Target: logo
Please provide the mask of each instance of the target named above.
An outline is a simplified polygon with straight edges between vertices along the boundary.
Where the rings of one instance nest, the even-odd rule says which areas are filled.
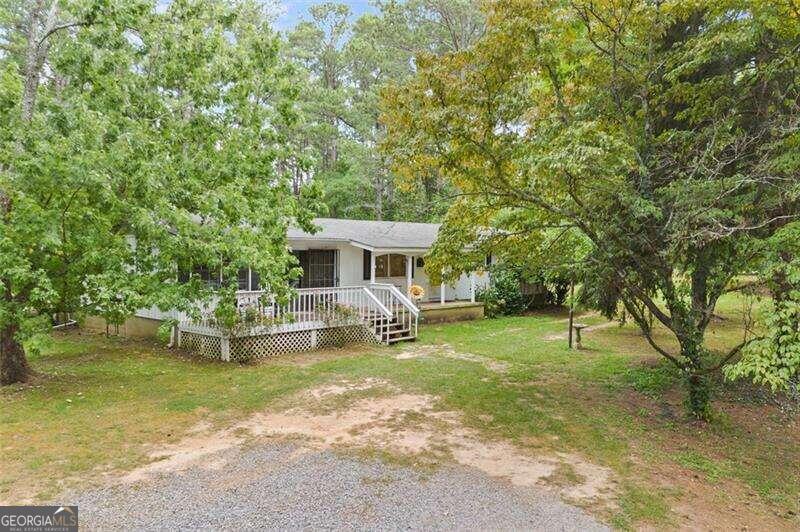
[[[78,506],[0,506],[0,532],[78,532]]]

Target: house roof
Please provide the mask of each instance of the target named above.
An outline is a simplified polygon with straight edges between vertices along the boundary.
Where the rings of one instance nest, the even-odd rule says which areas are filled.
[[[360,220],[354,220],[327,218],[316,218],[313,223],[321,229],[313,234],[307,233],[297,228],[290,228],[288,232],[288,240],[315,241],[343,241],[362,247],[377,249],[429,249],[437,237],[440,224],[407,222]]]

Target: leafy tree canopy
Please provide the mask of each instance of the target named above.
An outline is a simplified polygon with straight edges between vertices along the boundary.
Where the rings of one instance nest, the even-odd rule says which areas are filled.
[[[177,283],[178,269],[201,265],[223,272],[226,288],[222,297],[232,297],[238,268],[252,266],[260,275],[262,285],[282,295],[286,289],[285,276],[296,266],[287,250],[286,226],[295,222],[308,229],[317,201],[313,188],[305,187],[294,194],[280,164],[295,156],[282,133],[296,118],[293,104],[297,92],[291,81],[291,69],[279,59],[279,42],[261,6],[251,1],[175,0],[166,4],[145,0],[31,1],[4,4],[0,62],[0,355],[2,383],[24,380],[28,371],[21,342],[46,325],[49,316],[60,311],[99,313],[115,321],[142,307],[190,309],[210,294],[201,282]]]
[[[407,79],[416,70],[415,57],[418,53],[441,54],[465,48],[480,36],[484,27],[484,16],[478,9],[478,0],[412,0],[401,2],[393,1],[376,1],[377,13],[363,15],[353,22],[349,7],[343,4],[324,2],[310,8],[310,20],[301,23],[287,34],[286,56],[297,68],[296,80],[300,90],[300,118],[287,135],[305,157],[291,166],[296,184],[314,180],[322,187],[332,215],[346,218],[425,220],[439,219],[445,212],[452,189],[441,176],[433,172],[400,180],[391,170],[391,160],[376,147],[387,135],[379,117],[380,92],[386,84]]]
[[[707,374],[734,360],[729,377],[748,375],[780,389],[798,377],[798,355],[798,225],[800,184],[800,7],[794,0],[650,1],[603,0],[590,2],[500,0],[487,5],[488,30],[474,46],[442,56],[419,56],[416,77],[384,93],[389,141],[384,143],[401,176],[439,172],[460,190],[426,267],[449,279],[479,263],[489,250],[512,261],[563,267],[592,291],[595,306],[611,314],[624,307],[656,350],[679,367],[687,377],[690,411],[704,417],[708,410]],[[710,353],[703,341],[717,301],[738,275],[757,271],[775,292],[775,302],[766,337],[748,337],[728,354]],[[670,331],[680,346],[678,353],[659,343],[652,333],[650,316]]]

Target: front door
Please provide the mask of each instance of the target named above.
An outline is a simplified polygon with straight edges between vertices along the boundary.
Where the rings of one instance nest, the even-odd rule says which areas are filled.
[[[336,285],[335,266],[335,250],[315,250],[299,250],[293,253],[297,255],[300,265],[303,270],[303,274],[299,281],[299,288],[333,287]]]

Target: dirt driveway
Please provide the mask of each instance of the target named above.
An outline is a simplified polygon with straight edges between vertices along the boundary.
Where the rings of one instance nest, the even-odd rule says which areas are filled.
[[[485,441],[473,430],[461,425],[458,413],[435,410],[435,397],[406,393],[379,379],[356,382],[339,382],[304,393],[282,409],[257,414],[228,427],[200,424],[175,444],[151,449],[152,462],[96,489],[77,493],[72,498],[80,506],[82,524],[88,528],[165,529],[205,528],[442,529],[503,529],[602,530],[606,527],[566,500],[594,507],[612,503],[615,484],[610,471],[569,454],[533,456],[507,441]]]

